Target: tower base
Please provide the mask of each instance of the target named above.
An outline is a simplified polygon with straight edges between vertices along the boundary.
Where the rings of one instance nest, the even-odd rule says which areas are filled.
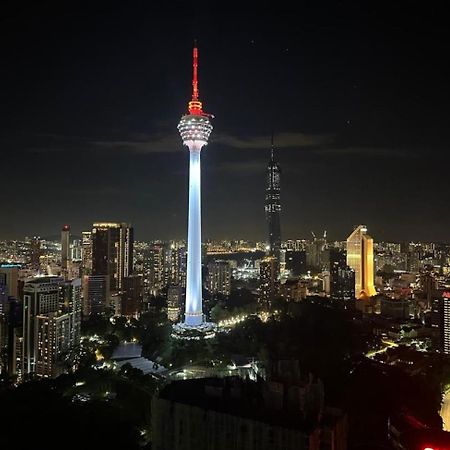
[[[202,322],[201,324],[194,326],[190,326],[183,322],[172,325],[172,332],[171,336],[176,339],[195,340],[214,338],[216,332],[217,326],[214,322]]]

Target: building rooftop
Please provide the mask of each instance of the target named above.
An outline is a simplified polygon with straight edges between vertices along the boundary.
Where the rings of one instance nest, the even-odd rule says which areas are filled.
[[[300,431],[312,431],[319,424],[318,417],[319,408],[309,407],[314,413],[305,415],[304,410],[299,407],[301,402],[296,403],[288,400],[296,396],[298,401],[302,396],[302,387],[292,386],[285,388],[282,383],[272,383],[261,380],[256,382],[235,377],[226,378],[211,378],[193,379],[181,381],[175,381],[163,388],[159,394],[159,398],[207,410],[211,410],[285,428],[296,429]],[[333,420],[332,416],[326,420]]]

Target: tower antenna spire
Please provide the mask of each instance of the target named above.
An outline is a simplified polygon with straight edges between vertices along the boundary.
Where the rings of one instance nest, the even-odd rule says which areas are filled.
[[[195,38],[194,42],[193,53],[193,68],[192,91],[192,100],[189,102],[188,107],[189,113],[195,115],[204,115],[202,108],[202,104],[199,99],[198,80],[198,53],[197,42]]]
[[[193,79],[192,83],[193,89],[192,98],[193,102],[198,100],[198,53],[197,42],[195,38],[194,42],[193,53]]]

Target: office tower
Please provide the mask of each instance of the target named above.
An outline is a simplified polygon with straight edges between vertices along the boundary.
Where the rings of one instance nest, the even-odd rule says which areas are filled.
[[[153,295],[158,295],[160,290],[165,286],[164,278],[165,272],[165,250],[163,244],[158,243],[151,246],[149,253],[148,262],[149,266],[148,271],[148,281],[149,293]]]
[[[65,277],[67,277],[69,270],[69,264],[71,259],[70,248],[70,225],[64,225],[61,232],[61,262],[62,272]]]
[[[182,299],[182,289],[179,285],[168,286],[167,301],[167,313],[168,319],[172,322],[177,322],[180,316],[181,305]]]
[[[189,186],[188,229],[187,283],[186,288],[186,300],[184,325],[191,327],[196,327],[203,324],[202,295],[201,239],[201,150],[207,143],[213,128],[210,120],[212,116],[203,112],[198,90],[197,68],[198,64],[198,50],[194,46],[193,53],[193,90],[192,99],[188,105],[188,114],[181,117],[178,128],[184,145],[188,147],[190,153]]]
[[[11,264],[0,264],[0,283],[6,286],[7,295],[18,299],[18,289],[19,283],[18,279],[19,265]]]
[[[444,291],[440,300],[440,307],[438,310],[441,316],[440,324],[441,332],[441,339],[443,352],[448,355],[450,354],[450,291]]]
[[[40,269],[40,257],[42,253],[41,245],[41,241],[40,237],[33,237],[30,242],[30,265],[32,269],[39,271]]]
[[[167,284],[174,285],[179,285],[185,288],[186,286],[186,275],[187,255],[186,248],[184,243],[172,242],[169,249],[167,249],[165,256],[165,261],[167,265]]]
[[[47,316],[58,312],[61,291],[64,280],[58,277],[44,277],[34,279],[26,283],[24,287],[23,302],[23,326],[24,348],[23,372],[27,374],[36,373],[37,369],[38,356],[45,357],[42,353],[38,354],[38,343],[42,341],[39,334],[41,324],[36,318]]]
[[[359,225],[347,239],[347,263],[355,272],[355,294],[357,298],[366,298],[376,295],[376,291],[374,285],[374,268],[373,245],[373,240],[367,233],[367,227],[364,225]]]
[[[83,231],[82,234],[82,240],[81,244],[82,248],[81,252],[82,266],[82,274],[87,275],[91,274],[92,268],[92,235],[91,231]]]
[[[306,252],[303,250],[287,250],[285,256],[286,266],[286,270],[288,270],[292,276],[297,277],[302,275],[306,275],[307,272],[306,267]]]
[[[22,331],[23,345],[20,350],[22,357],[20,372],[22,376],[28,374],[34,374],[40,377],[55,377],[62,373],[66,370],[66,364],[69,353],[79,345],[80,339],[80,297],[81,283],[79,279],[67,281],[59,277],[38,277],[25,283],[23,298],[23,326]]]
[[[82,254],[83,250],[82,243],[83,242],[78,239],[74,239],[70,249],[70,257],[72,261],[82,262]]]
[[[211,261],[208,265],[207,288],[212,295],[219,294],[226,296],[229,296],[231,292],[231,267],[228,261],[218,260],[216,261]]]
[[[325,230],[322,237],[317,237],[315,233],[312,231],[313,240],[307,245],[306,250],[306,264],[309,269],[317,271],[321,271],[328,267],[327,249],[327,245],[326,232]]]
[[[76,279],[66,281],[63,285],[63,296],[60,310],[64,313],[69,315],[69,347],[73,348],[79,345],[81,337],[81,314],[82,306],[81,295],[82,287],[80,278],[74,278]]]
[[[110,306],[109,303],[111,297],[110,290],[109,275],[88,275],[84,281],[85,284],[83,290],[83,315],[96,314],[101,314],[105,312],[106,308]]]
[[[330,251],[330,295],[332,299],[347,301],[355,299],[355,271],[347,265],[347,259],[346,252],[337,248],[332,248]]]
[[[133,246],[134,240],[133,233],[133,229],[129,224],[123,223],[94,223],[91,236],[92,244],[92,275],[108,275],[110,293],[118,293],[122,288],[123,278],[132,274],[133,270]]]
[[[273,301],[278,294],[278,289],[279,289],[277,277],[277,260],[275,256],[267,256],[261,260],[260,265],[260,301],[261,305],[265,308],[270,308]]]
[[[265,207],[266,219],[269,233],[268,252],[269,256],[275,256],[278,260],[281,245],[280,211],[281,213],[280,190],[281,190],[280,181],[281,170],[274,158],[274,149],[273,140],[272,138],[271,157],[267,169]]]
[[[141,275],[132,275],[123,278],[123,287],[121,297],[121,315],[127,317],[138,317],[141,312],[143,299],[143,281]]]
[[[0,374],[7,372],[7,368],[8,366],[7,361],[8,339],[8,322],[9,308],[7,290],[7,286],[3,282],[0,273]]]

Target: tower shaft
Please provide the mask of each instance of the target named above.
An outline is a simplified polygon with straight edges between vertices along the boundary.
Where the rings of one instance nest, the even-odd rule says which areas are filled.
[[[203,322],[202,307],[202,279],[201,256],[201,153],[201,144],[192,140],[189,146],[190,154],[189,187],[188,235],[187,275],[186,283],[186,298],[185,321],[186,325],[193,326],[198,326]]]

